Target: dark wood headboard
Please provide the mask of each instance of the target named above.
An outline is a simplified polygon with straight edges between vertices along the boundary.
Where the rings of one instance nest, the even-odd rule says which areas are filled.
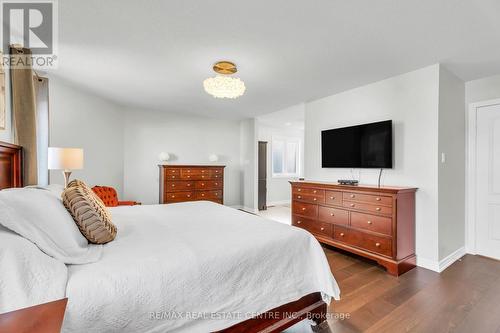
[[[22,180],[22,147],[8,143],[0,142],[0,190],[2,189],[16,187],[23,187]]]

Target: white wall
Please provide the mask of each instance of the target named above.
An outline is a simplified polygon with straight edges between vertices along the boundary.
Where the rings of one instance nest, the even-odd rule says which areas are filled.
[[[281,177],[272,177],[272,140],[273,136],[299,138],[300,154],[299,158],[300,162],[300,172],[299,176],[303,176],[304,164],[304,131],[300,129],[296,129],[284,127],[273,127],[262,124],[258,124],[258,141],[264,141],[268,142],[267,149],[267,204],[270,205],[283,202],[290,202],[291,198],[290,181],[293,178]]]
[[[470,103],[478,102],[487,100],[500,98],[500,75],[493,76],[466,82],[465,85],[465,96],[466,106]]]
[[[158,156],[160,152],[168,152],[172,157],[171,164],[214,164],[208,161],[208,156],[213,153],[219,155],[219,160],[216,164],[226,165],[225,171],[224,204],[229,205],[240,205],[241,201],[240,166],[240,122],[235,120],[218,119],[184,115],[174,113],[132,109],[123,110],[125,116],[124,135],[124,199],[137,200],[145,204],[157,204],[159,200],[159,179]]]
[[[394,128],[394,162],[393,169],[384,171],[382,179],[383,185],[415,186],[419,188],[416,195],[416,253],[420,262],[437,262],[438,256],[438,123],[439,64],[428,67],[318,100],[306,104],[305,123],[305,179],[336,182],[338,178],[350,178],[350,169],[321,169],[321,147],[320,130],[392,119]],[[354,170],[360,177],[361,184],[377,184],[378,170]]]
[[[240,163],[241,167],[240,171],[241,177],[240,181],[241,187],[240,191],[241,195],[241,207],[249,211],[257,211],[257,205],[258,194],[257,183],[257,172],[258,174],[257,165],[257,128],[255,119],[246,119],[241,122],[240,127]]]
[[[72,179],[79,178],[91,185],[109,185],[116,189],[121,198],[123,191],[123,113],[117,105],[96,96],[74,88],[66,82],[55,77],[49,77],[49,87],[50,147],[76,147],[84,149],[84,169],[73,171]],[[50,183],[64,183],[61,171],[52,170],[50,174]]]
[[[465,149],[466,145],[465,136],[466,132],[465,123],[465,85],[463,81],[441,66],[439,84],[439,154],[438,158],[439,198],[439,260],[443,259],[458,249],[463,248],[465,244],[465,157]],[[445,154],[443,163],[441,154]]]

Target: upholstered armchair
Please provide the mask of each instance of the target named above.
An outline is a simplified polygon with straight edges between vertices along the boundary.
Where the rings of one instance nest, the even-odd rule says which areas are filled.
[[[141,203],[133,201],[119,201],[118,199],[116,190],[114,188],[105,186],[94,186],[92,189],[96,194],[103,202],[107,207],[126,206],[140,205]]]

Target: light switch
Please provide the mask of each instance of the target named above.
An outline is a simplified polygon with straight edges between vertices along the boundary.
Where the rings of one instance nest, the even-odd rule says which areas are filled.
[[[445,163],[446,161],[446,154],[445,153],[441,153],[441,163]]]

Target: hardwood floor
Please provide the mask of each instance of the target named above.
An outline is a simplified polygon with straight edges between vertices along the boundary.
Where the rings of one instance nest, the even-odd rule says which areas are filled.
[[[440,332],[477,333],[500,332],[500,262],[479,256],[467,255],[440,274],[418,267],[397,278],[386,274],[382,268],[364,259],[325,248],[325,251],[334,275],[340,286],[342,300],[330,303],[329,312],[331,317],[337,314],[337,318],[328,319],[328,325],[323,325],[320,333],[363,332]],[[338,319],[342,313],[349,317],[342,320]]]

